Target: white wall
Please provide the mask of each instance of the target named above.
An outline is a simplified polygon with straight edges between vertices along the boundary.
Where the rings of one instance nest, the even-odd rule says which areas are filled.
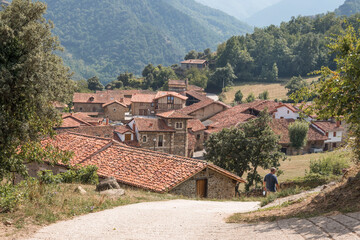
[[[341,142],[342,140],[343,131],[337,131],[336,133],[336,137],[334,137],[334,133],[335,132],[331,131],[329,133],[329,139],[324,142],[326,143]]]
[[[281,107],[279,107],[275,113],[275,119],[281,119],[279,118],[290,119],[294,119],[296,120],[299,116],[299,114],[297,113],[295,113],[291,110],[285,106]]]

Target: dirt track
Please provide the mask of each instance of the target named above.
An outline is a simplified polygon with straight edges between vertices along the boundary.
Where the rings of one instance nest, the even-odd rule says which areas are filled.
[[[119,207],[113,209],[78,217],[72,220],[60,222],[41,229],[30,239],[84,239],[88,240],[95,239],[144,239],[148,240],[157,239],[222,239],[274,239],[278,240],[285,239],[360,239],[360,213],[330,217],[323,217],[306,220],[292,219],[272,223],[253,225],[224,223],[224,219],[232,213],[249,211],[258,208],[258,203],[252,202],[217,202],[201,201],[175,200],[174,201],[143,203]]]

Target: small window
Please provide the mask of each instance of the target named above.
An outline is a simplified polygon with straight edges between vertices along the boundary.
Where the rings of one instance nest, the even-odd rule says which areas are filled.
[[[161,135],[159,135],[158,140],[158,147],[163,147],[163,136]]]
[[[181,122],[177,122],[175,126],[176,129],[182,129],[183,127],[183,123]]]
[[[90,101],[94,101],[94,97],[90,97],[89,99]]]
[[[201,138],[200,134],[197,134],[196,139],[199,140],[200,140],[200,136]]]
[[[288,110],[287,113],[288,114],[291,112]]]
[[[147,136],[142,136],[142,142],[145,143],[147,142]]]
[[[167,99],[167,103],[170,104],[174,104],[174,97],[172,96],[168,96]]]
[[[114,107],[113,111],[116,112],[116,109]]]
[[[111,136],[107,134],[103,137],[109,138]]]
[[[130,134],[125,134],[125,141],[131,141],[131,139],[132,135]]]
[[[329,133],[327,132],[326,131],[326,136],[329,137]]]
[[[81,111],[84,109],[81,107],[78,109]]]
[[[337,135],[335,131],[333,134],[333,137],[336,137]]]
[[[154,103],[151,103],[151,107],[154,107]]]

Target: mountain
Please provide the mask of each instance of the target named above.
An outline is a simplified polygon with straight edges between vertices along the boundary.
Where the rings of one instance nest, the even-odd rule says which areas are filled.
[[[190,49],[201,51],[209,47],[215,49],[217,45],[233,35],[238,35],[253,31],[250,26],[220,11],[203,5],[192,0],[104,0],[100,1],[88,0],[44,0],[48,5],[46,18],[53,21],[55,25],[54,33],[59,36],[61,43],[66,50],[62,55],[65,61],[76,74],[77,78],[88,78],[97,74],[104,83],[116,78],[119,73],[125,71],[140,73],[147,63],[170,65],[179,62]]]
[[[282,0],[258,0],[254,1],[242,0],[195,0],[198,2],[213,8],[218,9],[230,15],[242,20],[249,17],[257,12],[278,2]]]
[[[262,27],[267,26],[272,24],[279,25],[283,21],[289,21],[292,16],[296,16],[300,15],[305,16],[309,16],[327,12],[329,11],[333,11],[342,4],[344,3],[344,0],[288,0],[283,0],[273,5],[258,12],[245,20],[248,23],[258,27]]]
[[[360,12],[360,0],[346,0],[344,4],[339,7],[339,8],[335,10],[335,13],[338,15],[344,15],[349,16],[356,13]]]

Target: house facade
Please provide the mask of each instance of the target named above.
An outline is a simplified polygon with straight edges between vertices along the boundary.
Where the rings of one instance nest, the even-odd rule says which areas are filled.
[[[203,69],[207,68],[208,66],[208,62],[207,60],[199,59],[190,59],[181,62],[181,69],[183,70],[187,70],[192,68]]]
[[[324,151],[333,150],[340,146],[343,142],[344,128],[341,126],[340,121],[333,122],[329,121],[315,121],[311,123],[314,127],[325,135],[327,139],[326,139],[324,147]]]

